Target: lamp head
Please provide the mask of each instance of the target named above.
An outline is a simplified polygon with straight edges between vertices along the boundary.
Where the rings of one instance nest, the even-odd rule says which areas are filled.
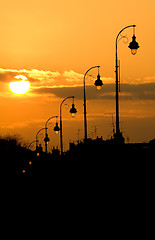
[[[47,143],[48,144],[50,140],[47,133],[46,132],[46,137],[44,139],[45,143]]]
[[[100,75],[98,73],[97,79],[94,84],[96,86],[97,90],[101,90],[101,88],[103,84],[102,80],[100,79]]]
[[[75,107],[74,102],[72,105],[72,109],[71,107],[70,112],[72,116],[72,117],[76,117],[75,116],[77,112],[76,108]]]
[[[131,49],[131,52],[134,56],[136,54],[137,50],[139,47],[138,42],[137,44],[135,35],[133,35],[132,39],[132,43],[131,41],[128,47]]]
[[[55,134],[58,134],[60,129],[57,122],[56,123],[56,124],[53,130],[54,130]]]

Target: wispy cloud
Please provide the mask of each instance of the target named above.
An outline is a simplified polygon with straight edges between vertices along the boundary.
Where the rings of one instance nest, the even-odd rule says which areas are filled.
[[[151,76],[147,77],[144,77],[144,80],[147,82],[155,82],[155,76]]]
[[[147,83],[143,84],[121,84],[120,99],[125,100],[155,100],[155,83]],[[58,97],[62,98],[66,96],[73,95],[78,99],[83,99],[83,89],[82,85],[77,87],[73,87],[57,88],[44,88],[34,89],[34,92],[40,94],[53,94]],[[101,99],[114,100],[115,98],[115,84],[105,84],[100,92],[98,92],[94,86],[87,86],[86,89],[87,99]]]
[[[77,73],[72,70],[68,71],[64,71],[63,75],[66,79],[66,81],[73,82],[73,83],[76,82],[81,82],[82,84],[83,74]]]
[[[30,81],[35,82],[35,81],[40,82],[47,80],[51,80],[52,79],[60,76],[60,73],[58,72],[54,72],[42,70],[33,69],[31,70],[22,69],[18,70],[14,69],[6,69],[0,68],[0,81],[3,82],[8,82],[13,81],[13,78],[18,75],[23,75],[27,77]]]
[[[31,84],[30,94],[33,95],[42,95],[42,94],[50,96],[54,96],[62,98],[70,95],[74,95],[78,99],[83,99],[83,74],[76,72],[72,70],[67,70],[62,73],[58,72],[33,69],[31,70],[22,69],[18,70],[14,69],[6,69],[0,68],[0,83],[8,83],[13,80],[14,80],[15,76],[19,75],[23,75],[27,77]],[[121,81],[121,87],[120,98],[123,100],[134,100],[138,99],[143,100],[155,100],[155,76],[134,79],[127,79],[127,81]],[[86,84],[86,89],[87,99],[102,99],[113,100],[115,97],[115,82],[113,78],[109,77],[104,77],[103,75],[102,79],[104,84],[101,91],[97,92],[91,81],[91,86],[88,80]],[[3,93],[3,85],[1,88],[1,96]],[[6,92],[5,92],[6,96],[10,95]]]
[[[50,87],[70,87],[70,86],[74,87],[79,86],[83,86],[83,74],[76,72],[72,70],[67,70],[62,73],[58,72],[59,71],[53,72],[55,71],[49,71],[33,69],[29,70],[23,69],[18,70],[14,69],[6,69],[0,68],[0,81],[4,83],[6,82],[7,83],[14,80],[14,77],[18,75],[23,75],[27,77],[27,78],[31,83],[32,87],[39,87],[43,86]],[[108,82],[112,80],[112,78],[106,77],[108,78],[104,78],[103,76],[103,81]],[[90,85],[89,81],[88,80],[87,85]]]

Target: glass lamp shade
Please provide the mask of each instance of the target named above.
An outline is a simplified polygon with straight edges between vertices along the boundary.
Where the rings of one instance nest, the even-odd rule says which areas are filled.
[[[137,52],[137,49],[131,49],[131,52],[134,56]]]
[[[101,90],[101,86],[96,86],[96,88],[99,92]]]
[[[57,122],[56,123],[56,124],[53,130],[54,130],[55,134],[58,134],[60,129]]]
[[[76,113],[71,113],[71,116],[74,117],[75,117]]]
[[[101,88],[103,84],[102,80],[100,79],[100,75],[98,73],[97,79],[94,84],[96,86],[97,90],[101,90]]]
[[[131,52],[134,56],[137,52],[138,47],[139,48],[138,42],[137,44],[135,35],[133,35],[132,39],[132,43],[131,41],[128,47],[131,49]]]
[[[71,107],[70,112],[73,118],[74,116],[75,118],[76,112],[77,114],[77,111],[74,104],[72,104],[72,109]]]
[[[59,131],[55,131],[55,134],[58,135],[59,133]]]

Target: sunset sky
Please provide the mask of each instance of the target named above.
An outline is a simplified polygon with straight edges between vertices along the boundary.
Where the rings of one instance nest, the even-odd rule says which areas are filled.
[[[127,25],[136,24],[136,39],[140,46],[136,55],[132,55],[128,46],[132,38],[133,31],[130,27],[122,33],[128,37],[128,44],[124,38],[118,42],[118,57],[121,63],[120,121],[120,128],[127,142],[147,142],[155,137],[155,31],[155,0],[132,0],[128,1],[120,0],[116,1],[112,0],[107,1],[101,0],[43,0],[6,0],[1,2],[0,15],[0,97],[0,136],[18,134],[29,143],[35,140],[37,131],[44,126],[47,119],[52,116],[59,115],[60,104],[65,97],[74,95],[77,114],[75,118],[70,117],[69,110],[72,103],[71,99],[65,102],[69,105],[63,107],[63,124],[64,150],[68,149],[69,141],[82,140],[84,136],[83,111],[83,77],[85,72],[94,65],[100,65],[100,75],[104,84],[100,92],[95,91],[94,81],[97,75],[97,69],[93,69],[90,73],[94,78],[90,77],[86,79],[87,108],[88,118],[88,137],[102,136],[104,140],[112,136],[113,120],[115,125],[115,40],[119,31]],[[30,83],[30,90],[24,94],[17,94],[12,92],[9,86],[10,82],[18,80],[14,78],[19,75],[25,76]],[[48,147],[59,146],[59,138],[52,131],[56,120],[52,119],[48,131],[51,141]],[[44,136],[40,135],[39,140],[42,145]]]

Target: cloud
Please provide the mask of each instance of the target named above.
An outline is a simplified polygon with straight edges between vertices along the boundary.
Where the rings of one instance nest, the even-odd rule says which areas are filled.
[[[57,97],[64,98],[67,96],[75,96],[76,99],[83,100],[83,86],[79,86],[75,87],[62,87],[56,88],[58,87],[52,88],[49,87],[47,88],[42,87],[44,88],[33,89],[34,93],[41,94],[53,94],[57,96]],[[87,99],[100,99],[105,98],[109,99],[114,98],[114,92],[113,94],[114,89],[114,85],[110,84],[109,85],[105,85],[105,89],[104,90],[99,92],[97,91],[95,86],[89,86],[91,85],[86,86],[86,95]],[[105,92],[105,96],[104,94]]]
[[[49,80],[54,80],[52,79],[60,76],[60,74],[61,73],[57,72],[46,71],[42,70],[33,69],[26,72],[27,73],[29,78],[32,79],[34,79],[38,81],[44,82],[48,81],[49,83]]]
[[[125,100],[155,100],[155,83],[146,83],[144,84],[121,84],[120,89],[120,99]],[[82,85],[77,87],[73,87],[51,88],[44,88],[34,89],[34,92],[40,94],[53,94],[57,96],[58,97],[63,98],[67,96],[71,96],[73,95],[78,99],[82,100],[83,98],[83,89]],[[86,86],[86,93],[87,99],[101,99],[114,100],[115,98],[115,84],[107,84],[103,85],[102,90],[98,92],[94,86]]]
[[[62,73],[61,73],[57,71],[49,71],[34,69],[29,70],[25,69],[19,69],[21,70],[13,69],[6,69],[0,68],[0,82],[7,83],[8,83],[14,80],[14,78],[18,75],[22,75],[26,77],[31,82],[31,86],[32,88],[45,87],[54,87],[73,86],[82,85],[83,83],[82,81],[83,75],[72,70],[66,71],[65,71]]]
[[[69,71],[64,71],[63,75],[66,79],[66,81],[73,82],[81,82],[82,84],[83,74],[81,74],[77,73],[72,70]]]
[[[18,76],[18,72],[16,75],[16,71],[14,71],[12,70],[11,72],[9,68],[7,72],[5,69],[1,69],[0,67],[0,82],[10,82],[10,80],[12,80],[17,74]]]
[[[0,82],[7,83],[14,79],[14,77],[18,75],[22,75],[26,76],[31,83],[31,87],[30,91],[31,95],[34,94],[42,94],[50,96],[50,95],[54,95],[61,98],[74,95],[78,99],[83,99],[83,74],[76,72],[72,70],[67,70],[62,73],[58,72],[33,69],[31,70],[22,69],[18,70],[14,69],[6,69],[0,68]],[[121,90],[120,95],[120,99],[125,100],[155,100],[155,76],[146,77],[142,79],[138,79],[134,81],[130,78],[130,83],[128,82],[125,83],[121,82],[120,88]],[[86,95],[87,99],[100,99],[115,100],[115,82],[113,78],[109,77],[102,77],[103,82],[104,84],[101,90],[98,93],[91,80],[91,84],[89,81],[86,84]],[[2,91],[3,87],[1,87],[1,94],[3,94]]]
[[[151,82],[147,83],[139,84],[121,84],[121,92],[120,96],[122,94],[121,98],[125,100],[137,100],[135,99],[142,100],[155,100],[155,83]]]
[[[62,73],[58,72],[59,71],[53,72],[55,71],[49,71],[33,69],[29,70],[23,69],[18,70],[14,69],[6,69],[0,68],[0,81],[4,83],[6,82],[6,83],[11,81],[15,79],[13,78],[18,75],[23,75],[32,83],[32,87],[39,87],[44,86],[49,87],[47,86],[56,87],[68,87],[72,86],[76,87],[79,86],[83,86],[83,79],[84,75],[80,73],[78,73],[72,70],[67,70]],[[109,77],[104,77],[102,78],[105,83],[114,82],[114,79]],[[92,84],[92,80],[91,83],[88,81],[87,80],[87,85],[88,85]]]
[[[149,77],[144,77],[144,80],[148,82],[152,82],[155,81],[155,76],[151,76]]]
[[[14,69],[6,69],[0,68],[0,81],[4,82],[8,82],[12,81],[15,76],[18,75],[23,75],[27,77],[29,81],[36,82],[48,81],[52,79],[60,76],[60,74],[59,72],[55,72],[40,70],[34,69],[30,70],[22,69],[18,70]]]

